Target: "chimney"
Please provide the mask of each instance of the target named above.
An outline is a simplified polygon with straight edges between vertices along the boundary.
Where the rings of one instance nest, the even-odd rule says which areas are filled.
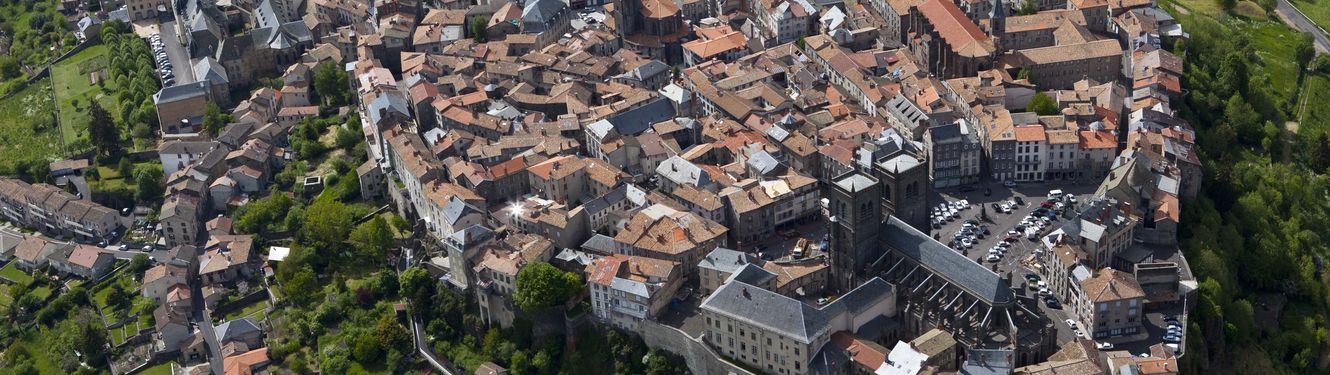
[[[741,291],[743,296],[746,299],[750,299],[751,301],[751,296],[746,287],[743,287]]]

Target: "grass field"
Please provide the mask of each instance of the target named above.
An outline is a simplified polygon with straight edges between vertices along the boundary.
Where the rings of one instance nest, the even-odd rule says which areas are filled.
[[[172,375],[172,363],[170,362],[165,363],[154,366],[147,368],[142,371],[137,373],[141,375]]]
[[[48,287],[44,286],[39,286],[32,289],[29,293],[40,300],[44,300],[48,298],[52,294],[52,290]]]
[[[81,137],[86,137],[86,128],[88,121],[88,104],[95,100],[114,115],[117,107],[114,96],[103,94],[114,90],[106,90],[93,83],[91,76],[95,74],[100,78],[106,77],[105,71],[108,49],[105,45],[97,45],[88,48],[52,66],[51,74],[55,87],[56,98],[59,103],[59,116],[65,141],[72,142]]]
[[[49,78],[38,81],[10,97],[0,101],[0,165],[12,165],[21,160],[52,160],[61,156],[63,147],[55,120]]]
[[[1276,90],[1281,93],[1289,93],[1296,89],[1296,82],[1298,70],[1294,57],[1294,43],[1288,42],[1297,39],[1298,33],[1285,25],[1274,21],[1246,22],[1231,20],[1252,37],[1252,44],[1260,61],[1258,66],[1251,67],[1251,81],[1253,85],[1257,84],[1259,75],[1265,75],[1269,77]]]
[[[1240,1],[1233,11],[1235,14],[1254,20],[1267,20],[1267,14],[1264,9],[1260,7],[1260,5],[1250,1]]]
[[[34,280],[32,276],[21,270],[17,269],[17,262],[12,261],[2,269],[0,269],[0,276],[13,282],[23,284],[29,284]]]
[[[263,301],[258,301],[226,315],[226,320],[234,320],[246,317],[253,317],[256,319],[262,319],[262,315],[261,311],[266,307],[266,303]]]

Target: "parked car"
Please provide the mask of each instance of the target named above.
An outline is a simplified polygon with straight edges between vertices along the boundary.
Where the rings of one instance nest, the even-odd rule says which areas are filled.
[[[1025,205],[1025,201],[1019,196],[1015,196],[1014,198],[1013,196],[1013,201],[1018,205],[1023,206]]]
[[[1104,342],[1099,342],[1101,343],[1096,343],[1096,348],[1100,350],[1110,350],[1114,348],[1114,346],[1112,343]]]
[[[1016,182],[1015,182],[1011,180],[1006,180],[1003,182],[1003,186],[1006,187],[1011,188],[1016,186],[1017,185]]]
[[[991,254],[986,257],[986,261],[991,263],[995,263],[1001,260],[1000,256],[993,254]]]
[[[1061,309],[1061,306],[1057,299],[1050,296],[1044,299],[1045,304],[1048,308],[1055,309]]]
[[[1170,335],[1165,335],[1162,340],[1166,343],[1180,343],[1182,339],[1180,336]]]
[[[1066,319],[1064,322],[1070,327],[1074,329],[1078,328],[1077,327],[1075,320],[1071,319]]]

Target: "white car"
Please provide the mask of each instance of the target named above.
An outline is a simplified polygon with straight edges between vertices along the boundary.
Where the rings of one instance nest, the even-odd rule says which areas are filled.
[[[967,249],[972,248],[974,243],[971,239],[967,237],[968,238],[963,238],[961,242],[962,246]]]
[[[996,255],[989,255],[986,257],[986,261],[993,263],[995,263],[1001,260],[1001,257],[1000,257]]]
[[[1106,342],[1098,342],[1100,343],[1096,343],[1096,348],[1100,350],[1111,350],[1115,347],[1112,343]]]
[[[1077,328],[1076,322],[1072,319],[1066,319],[1064,322],[1070,327],[1074,329],[1078,329]],[[1040,282],[1041,285],[1044,282]]]
[[[963,199],[958,202],[962,205],[962,206],[968,209],[970,206],[970,202],[969,204],[968,200]]]
[[[1010,205],[1004,204],[1000,206],[1000,209],[1002,213],[1011,213],[1012,209]]]

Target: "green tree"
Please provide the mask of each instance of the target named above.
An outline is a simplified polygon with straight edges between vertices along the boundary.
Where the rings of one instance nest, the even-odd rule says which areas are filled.
[[[1037,92],[1027,105],[1026,110],[1028,112],[1034,112],[1042,116],[1054,115],[1058,113],[1058,104],[1049,96],[1043,92]]]
[[[1330,173],[1330,146],[1330,136],[1323,132],[1316,135],[1311,142],[1309,149],[1309,163],[1311,168],[1315,171],[1322,173]]]
[[[512,374],[525,374],[529,372],[531,368],[531,359],[529,354],[525,351],[520,350],[514,352],[510,357],[508,370],[509,369]]]
[[[207,102],[204,107],[203,124],[203,129],[209,134],[215,136],[229,123],[234,122],[234,118],[231,114],[223,112],[217,105],[212,102]]]
[[[130,297],[121,286],[117,284],[110,288],[106,298],[106,302],[109,306],[122,307],[129,305],[130,301]]]
[[[339,64],[329,62],[325,62],[318,65],[315,70],[314,77],[314,90],[322,104],[326,106],[340,106],[346,103],[347,90],[349,90],[348,78],[346,73],[339,68]]]
[[[150,201],[161,197],[164,191],[164,173],[161,164],[145,164],[134,167],[133,177],[137,188],[137,199],[142,202]]]
[[[386,221],[381,217],[376,217],[357,226],[350,232],[349,241],[361,255],[375,262],[382,262],[393,246],[393,238]]]
[[[583,285],[581,277],[574,273],[562,271],[545,262],[534,262],[528,264],[519,271],[516,281],[516,290],[514,294],[514,301],[522,310],[531,313],[539,313],[566,300],[580,291]]]
[[[357,145],[363,142],[363,135],[344,126],[339,126],[337,129],[335,139],[335,143],[337,147],[351,153]]]
[[[1239,140],[1244,140],[1251,144],[1263,139],[1262,124],[1261,117],[1243,97],[1239,93],[1234,93],[1225,104],[1224,113],[1225,117],[1230,125],[1236,130]]]
[[[372,335],[367,333],[356,336],[351,351],[353,357],[360,363],[365,364],[378,363],[382,352],[379,341]]]
[[[1304,32],[1300,33],[1294,46],[1294,56],[1300,70],[1302,69],[1306,69],[1311,61],[1315,56],[1314,39],[1311,33]]]
[[[1038,12],[1038,8],[1036,4],[1031,0],[1026,0],[1022,2],[1017,10],[1017,15],[1029,15],[1034,14]]]
[[[88,130],[89,134],[89,139],[101,154],[108,155],[119,149],[121,140],[120,132],[120,128],[115,122],[108,111],[106,111],[97,101],[90,101],[88,110],[89,116]]]
[[[427,307],[434,294],[434,289],[437,282],[425,269],[418,267],[410,267],[403,271],[399,276],[399,291],[400,295],[410,300],[414,308],[418,309]]]
[[[135,275],[135,279],[141,280],[145,271],[152,267],[152,262],[147,255],[141,253],[136,255],[132,258],[128,267],[128,271]]]
[[[128,158],[124,158],[122,157],[117,165],[117,171],[121,178],[128,179],[132,178],[133,170],[133,165]]]
[[[312,270],[305,268],[295,273],[290,279],[285,281],[282,285],[285,292],[292,301],[299,305],[307,305],[315,300],[322,295],[321,290],[318,286]]]
[[[303,237],[316,249],[323,251],[330,251],[343,242],[348,232],[352,229],[353,221],[351,214],[345,205],[338,201],[324,199],[318,200],[305,210],[305,220],[302,226]]]
[[[11,56],[5,55],[7,56],[0,56],[0,78],[7,80],[19,77],[22,74],[18,60]]]
[[[472,36],[476,42],[486,42],[486,30],[487,20],[481,16],[476,16],[472,18],[471,25],[471,32]]]
[[[375,327],[375,333],[380,346],[386,350],[401,352],[409,351],[411,346],[411,336],[401,324],[391,315],[381,315]]]

